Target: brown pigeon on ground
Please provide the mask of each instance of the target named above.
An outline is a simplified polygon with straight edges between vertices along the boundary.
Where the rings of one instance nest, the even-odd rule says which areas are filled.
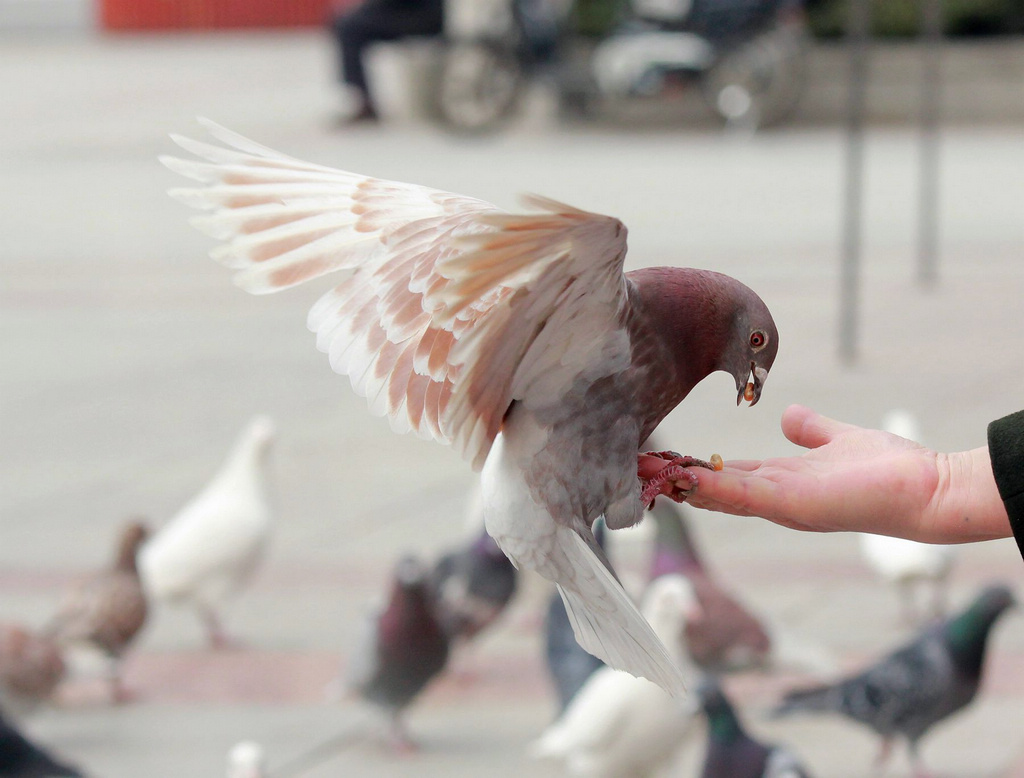
[[[687,621],[685,637],[692,660],[707,670],[716,671],[761,665],[767,662],[772,647],[769,632],[763,622],[720,585],[708,572],[699,555],[685,518],[673,504],[658,504],[652,512],[656,525],[656,536],[652,557],[650,575],[652,581],[665,574],[683,574],[691,581],[703,615]]]
[[[109,660],[109,681],[112,697],[116,702],[128,699],[120,678],[120,659],[146,623],[147,603],[139,577],[136,562],[137,553],[149,534],[144,524],[134,521],[127,525],[121,533],[116,558],[112,566],[97,572],[85,579],[69,593],[59,611],[45,631],[62,644],[87,644],[103,652]]]
[[[202,185],[171,193],[186,203],[209,211],[193,223],[224,243],[213,256],[238,271],[236,281],[252,293],[270,293],[339,271],[346,271],[310,311],[308,323],[336,371],[347,376],[375,413],[389,416],[393,427],[454,445],[481,473],[486,529],[516,566],[530,568],[558,585],[580,644],[612,666],[648,678],[677,694],[684,693],[683,675],[611,571],[590,530],[600,515],[611,530],[635,525],[659,493],[681,500],[697,477],[684,467],[700,461],[668,452],[639,453],[639,446],[696,384],[717,370],[734,377],[738,399],[756,403],[778,350],[777,328],[764,302],[742,282],[714,272],[669,266],[625,272],[626,230],[622,222],[533,195],[527,201],[537,214],[509,214],[481,200],[413,185],[375,179],[289,158],[209,122],[204,123],[222,147],[174,136],[176,143],[205,161],[164,158],[165,165]]]
[[[65,674],[65,664],[59,647],[53,639],[43,635],[34,634],[19,624],[0,624],[0,709],[15,717],[27,714],[50,697]]]
[[[750,669],[800,669],[819,675],[833,673],[836,664],[831,652],[824,647],[795,634],[751,610],[732,594],[707,567],[700,553],[685,515],[679,506],[659,502],[652,511],[656,529],[649,574],[652,581],[664,574],[683,574],[690,579],[701,607],[702,616],[688,621],[685,635],[692,659],[707,672],[726,672]]]

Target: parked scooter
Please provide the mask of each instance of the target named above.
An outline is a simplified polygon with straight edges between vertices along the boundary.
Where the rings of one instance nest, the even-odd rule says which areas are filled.
[[[611,34],[595,43],[583,41],[569,31],[570,5],[552,0],[511,0],[510,6],[491,6],[490,17],[473,32],[449,35],[440,65],[435,104],[439,120],[452,129],[468,132],[492,131],[515,114],[521,95],[537,73],[546,71],[554,81],[562,105],[586,109],[599,101],[663,95],[669,82],[695,81],[710,108],[727,124],[752,130],[780,122],[793,110],[803,90],[807,34],[800,0],[633,0]]]

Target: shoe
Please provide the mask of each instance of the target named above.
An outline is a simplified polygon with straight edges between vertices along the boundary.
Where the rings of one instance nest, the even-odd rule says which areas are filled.
[[[364,102],[357,112],[351,113],[346,113],[339,116],[336,121],[337,126],[341,127],[358,124],[374,123],[379,121],[379,116],[371,102]]]

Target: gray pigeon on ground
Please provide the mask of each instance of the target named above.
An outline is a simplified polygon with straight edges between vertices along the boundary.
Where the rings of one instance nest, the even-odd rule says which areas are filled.
[[[988,587],[962,612],[926,629],[914,640],[858,674],[830,685],[789,692],[776,711],[777,716],[801,711],[839,713],[868,726],[883,738],[879,763],[885,762],[894,739],[905,739],[917,774],[925,775],[918,749],[919,741],[934,725],[968,705],[975,697],[979,689],[990,631],[1002,613],[1015,602],[1011,591],[1003,584]]]
[[[605,665],[600,659],[583,649],[575,639],[574,632],[560,595],[555,591],[550,598],[545,620],[545,655],[547,668],[554,685],[558,703],[558,715],[563,712],[579,690],[593,673]],[[604,547],[605,532],[603,522],[598,521],[594,526],[595,539],[600,547]]]
[[[699,693],[702,707],[708,722],[707,752],[700,778],[810,778],[809,774],[792,753],[783,746],[763,744],[752,738],[744,729],[734,709],[718,683],[709,678],[702,683]]]
[[[223,243],[213,256],[238,271],[235,280],[252,293],[269,293],[346,270],[310,311],[308,323],[336,371],[350,377],[354,390],[368,398],[372,411],[390,418],[393,428],[451,444],[481,471],[485,528],[515,565],[535,571],[559,586],[580,644],[616,668],[647,678],[678,695],[686,693],[683,675],[605,562],[590,527],[602,515],[611,530],[635,525],[658,494],[682,500],[697,478],[686,466],[706,463],[668,451],[640,453],[639,446],[694,386],[716,370],[734,377],[737,401],[757,402],[778,350],[778,331],[766,305],[750,288],[720,273],[677,267],[646,268],[625,273],[626,228],[618,219],[591,213],[538,196],[528,198],[533,214],[510,214],[480,200],[418,186],[380,180],[292,159],[209,122],[204,123],[222,147],[174,136],[175,142],[204,161],[163,158],[169,168],[201,184],[171,193],[186,203],[210,212],[193,223]]]
[[[25,737],[12,723],[5,719],[2,711],[0,711],[0,776],[7,778],[84,778],[82,773],[76,768],[60,761],[46,750]]]
[[[138,573],[137,556],[148,535],[148,529],[140,521],[132,521],[121,531],[114,565],[97,572],[83,580],[67,594],[59,610],[43,632],[61,644],[68,645],[85,644],[99,650],[106,656],[108,664],[108,681],[112,699],[117,702],[125,701],[129,696],[122,683],[120,667],[123,656],[145,625],[148,613],[148,602]]]
[[[392,745],[399,749],[410,749],[414,745],[407,733],[402,716],[405,709],[445,667],[448,660],[450,641],[437,615],[431,595],[426,567],[416,558],[409,556],[401,559],[395,569],[388,600],[381,610],[370,615],[364,625],[364,630],[354,649],[347,671],[346,686],[361,698],[383,710],[389,718]]]
[[[495,542],[485,531],[481,530],[478,536],[465,546],[444,553],[436,562],[431,573],[430,582],[439,618],[451,640],[470,640],[497,619],[512,599],[516,591],[517,571]]]

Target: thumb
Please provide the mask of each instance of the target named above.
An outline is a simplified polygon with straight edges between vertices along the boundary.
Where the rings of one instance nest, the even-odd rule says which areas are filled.
[[[786,409],[783,415],[781,424],[784,435],[792,442],[806,448],[816,448],[826,444],[843,433],[856,429],[855,426],[823,416],[804,406],[798,405],[792,405]]]

